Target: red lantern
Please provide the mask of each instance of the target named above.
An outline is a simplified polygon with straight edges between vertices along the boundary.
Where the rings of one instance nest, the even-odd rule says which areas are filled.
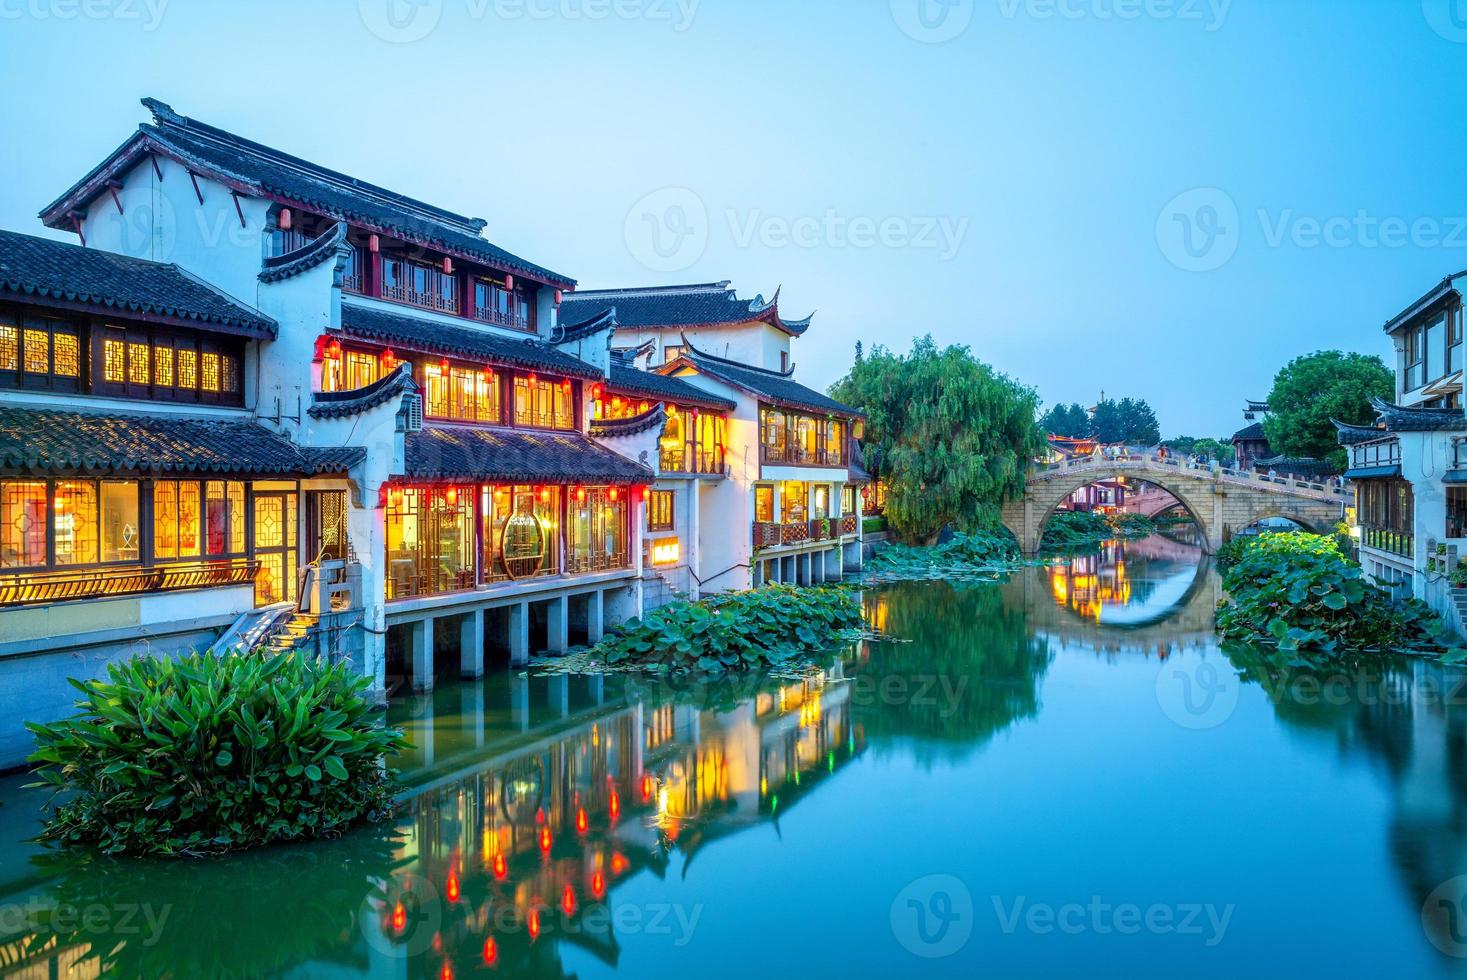
[[[456,903],[460,897],[460,886],[458,876],[452,871],[450,871],[446,883],[445,894],[449,902]]]
[[[542,851],[547,853],[551,850],[553,839],[551,832],[548,827],[542,827],[539,836],[539,846]]]
[[[528,375],[528,380],[529,384],[533,386],[537,383],[538,379],[537,374],[533,372]]]
[[[569,379],[565,379],[563,382],[563,387],[568,391],[572,389],[572,381]]]
[[[588,818],[585,810],[583,808],[577,810],[576,819],[576,828],[578,832],[583,834],[587,832],[588,828]]]
[[[445,256],[442,261],[442,270],[445,275],[453,275],[453,265],[451,257]]]
[[[577,489],[576,496],[579,503],[584,503],[586,499],[586,491],[583,487]]]
[[[449,361],[445,358],[440,361],[439,367],[441,372],[445,375],[449,374],[450,366]]]
[[[513,291],[515,284],[514,276],[506,273],[505,280],[505,291]]]
[[[379,253],[380,249],[380,240],[378,234],[370,234],[368,238],[368,249],[370,253],[375,254]]]
[[[483,948],[483,959],[486,965],[493,966],[497,961],[498,950],[495,938],[491,936],[485,940]]]
[[[327,355],[333,359],[340,359],[343,352],[343,348],[339,341],[333,339],[327,346]]]
[[[457,487],[449,487],[445,493],[445,500],[450,507],[457,507],[459,495]]]
[[[540,499],[542,503],[549,503],[551,496],[551,491],[549,487],[545,487],[540,490]]]
[[[381,356],[381,362],[385,370],[392,370],[396,363],[396,359],[392,349],[385,349]]]
[[[556,289],[554,292],[554,302],[557,306],[561,305],[563,298],[562,290]]]
[[[282,208],[279,213],[278,222],[280,230],[287,231],[291,229],[292,225],[292,215],[289,208]]]
[[[507,876],[507,862],[503,854],[496,854],[493,860],[493,871],[496,878],[502,880]]]
[[[619,493],[618,488],[612,487],[609,492],[609,499],[614,502],[617,501]]]

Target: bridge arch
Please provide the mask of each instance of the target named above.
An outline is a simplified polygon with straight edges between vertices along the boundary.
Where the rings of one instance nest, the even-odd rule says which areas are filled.
[[[1213,552],[1228,538],[1261,519],[1280,516],[1312,528],[1328,528],[1342,518],[1346,496],[1340,488],[1288,479],[1272,478],[1224,468],[1211,469],[1182,466],[1174,459],[1139,454],[1120,457],[1071,459],[1048,465],[1036,465],[1029,474],[1023,496],[1004,505],[1001,518],[1027,554],[1037,552],[1044,527],[1058,504],[1078,488],[1103,480],[1125,478],[1155,484],[1174,496],[1192,516],[1202,533],[1204,551]]]

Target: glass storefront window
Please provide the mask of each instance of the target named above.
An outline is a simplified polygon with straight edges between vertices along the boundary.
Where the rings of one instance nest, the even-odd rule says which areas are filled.
[[[763,523],[774,522],[774,502],[775,490],[773,486],[765,485],[755,487],[755,521]]]
[[[789,481],[781,485],[782,495],[783,523],[799,523],[809,519],[808,506],[808,486],[805,482]]]
[[[570,505],[567,532],[567,570],[574,573],[625,567],[628,562],[626,542],[627,533],[626,504],[629,491],[622,488],[577,488],[575,500]]]
[[[522,486],[491,486],[484,489],[485,550],[486,580],[502,581],[557,573],[559,569],[558,552],[560,533],[561,489],[557,487]]]
[[[139,485],[133,481],[102,481],[100,485],[101,517],[100,525],[101,557],[102,562],[137,562],[140,556],[139,509]]]
[[[47,501],[47,485],[41,481],[0,481],[0,568],[21,568],[46,565]]]
[[[53,518],[55,549],[55,561],[56,565],[93,564],[98,561],[98,516],[97,485],[91,481],[63,481],[56,484],[54,493]]]

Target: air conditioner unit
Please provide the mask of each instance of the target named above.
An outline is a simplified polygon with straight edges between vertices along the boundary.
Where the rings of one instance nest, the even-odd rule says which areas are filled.
[[[423,400],[421,394],[405,394],[402,403],[398,416],[398,430],[407,433],[416,433],[421,431],[423,427]]]

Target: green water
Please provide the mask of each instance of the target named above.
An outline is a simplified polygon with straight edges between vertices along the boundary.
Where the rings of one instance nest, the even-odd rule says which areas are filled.
[[[49,857],[23,841],[35,831],[37,796],[0,780],[0,976],[220,977],[440,977],[1090,976],[1457,975],[1467,957],[1467,691],[1461,672],[1401,659],[1333,675],[1274,676],[1245,651],[1220,651],[1209,629],[1218,583],[1187,544],[1157,538],[1024,573],[1001,585],[897,584],[867,594],[869,617],[894,640],[861,645],[816,682],[733,681],[669,686],[616,679],[498,676],[395,704],[391,713],[418,745],[402,762],[412,791],[394,827],[364,830],[342,841],[278,849],[211,863],[81,863]]]

